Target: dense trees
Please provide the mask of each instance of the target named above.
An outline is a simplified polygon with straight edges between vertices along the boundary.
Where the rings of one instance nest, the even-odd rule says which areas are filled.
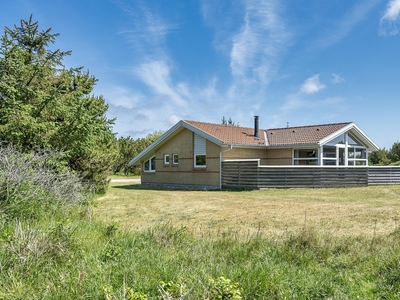
[[[85,180],[95,184],[97,190],[103,190],[106,184],[106,178],[113,165],[117,153],[114,146],[115,139],[112,129],[113,120],[107,119],[106,114],[108,107],[102,96],[91,95],[97,80],[87,72],[83,72],[82,67],[76,68],[66,68],[63,64],[63,59],[72,53],[70,51],[52,50],[58,34],[51,33],[51,28],[44,30],[39,30],[38,22],[32,22],[32,15],[28,21],[21,20],[20,27],[16,25],[12,28],[5,27],[0,46],[0,140],[8,142],[18,146],[25,152],[40,148],[49,147],[64,150],[68,164],[72,169],[80,173]]]
[[[152,143],[159,137],[164,133],[161,131],[156,131],[150,134],[149,134],[144,138],[132,139],[130,136],[126,137],[120,137],[117,141],[118,157],[115,161],[114,169],[114,173],[123,172],[126,176],[129,172],[133,172],[132,167],[128,167],[128,162],[142,151]]]
[[[369,155],[369,161],[370,165],[399,165],[400,163],[400,142],[395,142],[397,143],[394,143],[390,150],[383,149],[373,152]]]

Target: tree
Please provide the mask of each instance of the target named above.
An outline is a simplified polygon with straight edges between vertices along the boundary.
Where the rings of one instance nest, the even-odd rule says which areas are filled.
[[[161,131],[156,131],[150,134],[149,134],[144,138],[139,138],[135,140],[130,137],[131,136],[126,137],[122,137],[118,138],[117,143],[118,152],[119,154],[114,167],[114,173],[122,172],[127,176],[129,172],[133,172],[132,167],[128,166],[128,162],[142,151],[151,144],[164,133]]]
[[[389,151],[389,153],[388,155],[392,163],[395,163],[400,161],[400,142],[395,142],[397,143],[394,143]]]
[[[389,165],[391,161],[388,157],[388,151],[385,149],[379,149],[381,150],[374,151],[370,153],[368,157],[369,159],[369,163],[372,165],[380,165],[382,166]]]
[[[237,122],[234,122],[231,118],[230,116],[228,120],[227,121],[223,115],[222,121],[221,119],[221,123],[222,125],[235,126],[239,126],[241,125]]]
[[[64,150],[70,167],[81,174],[84,180],[95,184],[97,191],[104,190],[107,183],[107,175],[111,169],[116,152],[113,146],[115,139],[112,129],[114,121],[107,118],[106,114],[108,107],[102,96],[95,96],[91,94],[96,83],[97,79],[88,72],[82,72],[83,67],[67,69],[63,64],[63,60],[71,51],[52,50],[50,46],[55,43],[56,38],[59,34],[52,33],[50,28],[46,30],[39,30],[38,22],[33,22],[32,15],[29,20],[21,20],[20,27],[16,25],[12,28],[5,27],[0,46],[0,139],[19,146],[26,152],[38,148],[50,147]]]

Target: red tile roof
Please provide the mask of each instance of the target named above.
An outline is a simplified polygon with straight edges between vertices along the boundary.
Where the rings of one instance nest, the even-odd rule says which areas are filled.
[[[315,144],[324,138],[350,124],[350,122],[342,123],[328,124],[307,126],[293,127],[270,129],[266,130],[260,129],[259,134],[260,138],[254,138],[254,128],[249,128],[216,124],[185,120],[185,122],[210,135],[219,140],[224,144],[228,144],[250,146],[277,146],[309,144]],[[268,141],[266,144],[264,132],[266,134]]]
[[[307,126],[295,127],[282,128],[270,129],[267,130],[267,136],[269,143],[269,145],[274,146],[290,145],[309,144],[315,144],[324,138],[350,124],[350,122],[329,124]]]
[[[185,122],[210,135],[216,138],[226,144],[256,146],[266,146],[264,130],[259,129],[259,134],[260,138],[254,138],[254,128],[249,128],[234,126],[224,125],[185,120]]]

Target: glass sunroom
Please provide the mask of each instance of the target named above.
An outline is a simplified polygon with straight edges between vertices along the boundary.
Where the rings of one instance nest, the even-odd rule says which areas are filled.
[[[332,166],[368,166],[368,149],[356,135],[349,131],[341,134],[333,139],[322,142],[313,147],[301,148],[293,149],[292,162],[293,165],[309,165]]]

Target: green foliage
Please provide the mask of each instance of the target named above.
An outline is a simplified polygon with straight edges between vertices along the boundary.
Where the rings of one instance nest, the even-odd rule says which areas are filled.
[[[111,237],[115,236],[116,233],[119,229],[120,228],[120,224],[116,222],[113,222],[113,223],[108,226],[107,225],[106,231],[105,233],[106,237]]]
[[[230,280],[222,276],[215,279],[211,278],[209,279],[211,286],[211,299],[219,299],[223,300],[228,299],[238,300],[242,299],[241,293],[241,289],[237,286],[239,286],[238,282],[234,283]]]
[[[400,142],[397,142],[393,144],[390,150],[388,155],[393,163],[395,162],[399,162],[400,160]]]
[[[109,239],[104,239],[105,224],[74,218],[69,221],[42,226],[10,224],[0,223],[0,260],[1,266],[0,297],[15,299],[170,299],[355,299],[396,299],[399,295],[398,283],[400,246],[398,230],[376,240],[371,248],[371,238],[361,236],[341,237],[326,236],[310,229],[305,232],[292,233],[279,239],[271,239],[259,237],[241,241],[233,236],[225,236],[223,240],[196,239],[187,234],[174,243],[166,243],[154,236],[173,236],[177,230],[172,227],[157,227],[141,232],[126,232]],[[113,251],[106,260],[101,255],[105,248]]]
[[[171,299],[183,299],[185,296],[187,291],[186,290],[186,284],[182,281],[178,283],[171,281],[166,282],[162,281],[159,284],[159,289],[161,296],[162,294],[162,299],[168,300]]]
[[[129,173],[135,173],[135,169],[134,166],[128,166],[129,161],[139,154],[141,152],[150,145],[164,133],[161,131],[156,131],[150,134],[149,134],[144,138],[139,138],[135,140],[130,137],[131,136],[126,137],[122,137],[118,138],[117,143],[116,141],[118,152],[118,157],[115,161],[114,170],[114,174],[119,172],[123,172],[126,176]]]
[[[98,191],[102,191],[107,184],[106,179],[116,155],[113,142],[115,138],[112,129],[113,120],[107,119],[106,114],[108,107],[103,98],[91,95],[97,80],[87,72],[83,72],[81,68],[74,68],[66,69],[63,64],[64,58],[72,53],[69,51],[51,50],[58,34],[53,34],[50,29],[40,31],[38,22],[33,22],[32,17],[27,21],[21,20],[20,25],[12,28],[5,27],[0,46],[0,139],[21,147],[22,150],[27,152],[37,148],[50,147],[64,150],[66,154],[65,158],[71,168],[82,174],[85,180],[93,185]]]
[[[116,244],[112,241],[104,247],[100,256],[101,260],[105,262],[110,261],[115,261],[122,255],[121,248],[121,247]]]
[[[49,149],[45,149],[27,154],[22,154],[14,147],[10,145],[7,146],[0,144],[0,216],[6,219],[11,219],[16,217],[23,219],[39,218],[44,215],[52,214],[59,215],[67,212],[68,207],[87,201],[89,194],[86,193],[79,177],[73,173],[62,163],[57,162],[63,159],[63,154]]]
[[[222,125],[235,126],[240,126],[239,122],[234,122],[231,118],[230,116],[228,120],[226,120],[226,119],[223,115],[222,121],[221,119],[221,123]]]
[[[391,149],[387,150],[385,149],[381,149],[377,151],[375,151],[369,154],[369,164],[372,165],[380,165],[384,166],[389,165],[399,165],[400,163],[400,142],[397,142],[392,145]]]
[[[382,166],[389,165],[391,161],[389,157],[388,156],[388,151],[385,149],[380,149],[380,150],[370,153],[368,159],[369,157],[369,164],[372,165],[380,165]]]
[[[118,298],[113,294],[112,287],[103,287],[103,289],[105,297],[106,300],[114,300],[118,299],[131,300],[148,300],[148,299],[147,295],[141,292],[134,291],[134,289],[129,287],[126,290],[122,298]]]

